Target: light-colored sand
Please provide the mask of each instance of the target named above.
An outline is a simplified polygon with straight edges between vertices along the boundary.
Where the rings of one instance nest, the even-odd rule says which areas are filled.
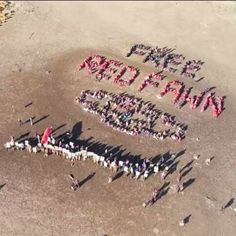
[[[0,235],[181,235],[235,235],[236,213],[229,209],[222,212],[218,209],[236,195],[235,178],[235,145],[236,109],[234,105],[236,84],[235,59],[236,45],[236,4],[232,2],[107,2],[100,3],[69,2],[15,2],[15,16],[0,28],[0,142],[1,146],[13,133],[16,137],[28,131],[42,131],[48,125],[58,126],[67,123],[58,133],[71,129],[77,122],[82,121],[82,131],[81,140],[92,136],[94,141],[115,146],[120,146],[135,155],[151,157],[169,151],[180,151],[186,149],[185,153],[179,157],[179,167],[191,161],[193,154],[197,153],[201,155],[199,161],[194,161],[192,170],[184,179],[195,178],[195,182],[185,191],[184,195],[174,195],[171,191],[150,209],[143,209],[142,202],[148,198],[154,188],[162,185],[159,176],[151,177],[144,183],[135,181],[122,177],[110,185],[106,184],[109,171],[98,168],[91,163],[81,162],[72,168],[69,163],[58,158],[45,159],[39,154],[37,159],[26,153],[8,153],[1,147],[0,154],[0,183],[7,183],[0,191]],[[169,141],[160,143],[143,138],[131,138],[113,131],[99,123],[97,119],[81,111],[80,107],[73,104],[73,98],[84,88],[102,88],[112,91],[126,91],[135,93],[138,83],[126,89],[119,89],[110,82],[97,84],[83,72],[75,73],[75,66],[85,57],[91,53],[98,53],[116,58],[137,66],[143,71],[153,72],[153,67],[141,64],[139,59],[134,57],[124,58],[133,43],[138,43],[174,47],[178,53],[183,53],[188,59],[199,59],[206,61],[200,74],[206,78],[198,83],[186,80],[186,84],[194,86],[196,92],[206,87],[215,86],[217,95],[226,95],[225,110],[218,119],[213,118],[209,111],[204,113],[196,112],[191,113],[187,107],[180,111],[175,109],[167,97],[160,102],[155,99],[156,90],[151,89],[144,92],[142,97],[155,103],[163,110],[173,113],[189,125],[187,137],[183,142],[177,144]],[[96,175],[82,187],[78,193],[71,192],[66,177],[71,171],[81,179],[95,170]],[[50,114],[51,116],[31,128],[28,124],[19,129],[16,121],[19,116],[25,119],[32,115],[39,117]],[[191,214],[190,222],[183,228],[179,228],[179,220]],[[176,178],[175,172],[166,179],[173,185]],[[210,166],[206,166],[204,159],[215,156]],[[23,106],[33,100],[33,105],[24,110]],[[51,75],[45,74],[46,70],[52,70]],[[200,142],[195,142],[196,137],[200,138]]]

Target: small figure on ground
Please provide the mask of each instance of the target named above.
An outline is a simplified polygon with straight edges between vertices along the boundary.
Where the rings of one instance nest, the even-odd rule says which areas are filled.
[[[18,123],[20,127],[23,125],[22,121],[19,117],[18,119]]]
[[[156,189],[154,189],[152,196],[152,198],[146,202],[145,201],[142,205],[144,206],[142,207],[147,207],[148,205],[152,206],[157,200],[160,194],[160,190]]]
[[[192,214],[189,215],[182,220],[179,221],[179,226],[183,227],[184,226],[189,222],[191,215]]]
[[[71,189],[75,191],[80,187],[80,183],[78,179],[76,181],[74,175],[72,174],[71,173],[68,177],[70,178],[72,182],[71,187]]]
[[[33,126],[33,117],[30,117],[30,125]]]
[[[108,178],[108,183],[110,183],[114,180],[113,179],[110,175]]]

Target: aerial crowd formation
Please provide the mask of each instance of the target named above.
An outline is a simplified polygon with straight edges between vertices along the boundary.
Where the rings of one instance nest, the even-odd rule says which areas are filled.
[[[121,94],[108,93],[107,91],[101,90],[96,91],[88,90],[82,91],[80,96],[75,97],[75,103],[79,103],[83,105],[85,111],[95,114],[99,117],[101,122],[114,129],[120,132],[123,132],[129,135],[136,136],[138,135],[143,136],[151,137],[155,139],[162,140],[166,138],[169,138],[176,141],[181,141],[185,136],[185,132],[187,127],[184,123],[177,122],[175,116],[167,113],[164,113],[156,108],[155,105],[149,102],[145,102],[140,98],[123,93]],[[169,128],[166,130],[154,130],[154,126],[156,125],[156,121],[160,118],[161,120],[162,126],[166,126]],[[105,105],[101,106],[102,100]],[[170,129],[176,129],[173,131]]]
[[[159,172],[161,172],[161,178],[164,179],[169,174],[168,172],[171,168],[171,164],[172,164],[177,155],[176,154],[172,154],[167,158],[162,157],[155,163],[148,159],[140,159],[133,161],[128,159],[120,158],[105,150],[103,155],[98,155],[94,152],[88,151],[88,147],[80,146],[73,141],[68,138],[55,139],[52,134],[49,135],[46,142],[43,142],[43,137],[36,133],[35,137],[30,137],[21,141],[17,141],[12,135],[10,141],[6,142],[4,146],[8,151],[13,150],[18,150],[22,151],[25,150],[31,153],[36,154],[42,152],[46,157],[52,154],[63,157],[73,163],[78,160],[91,160],[98,165],[102,167],[111,169],[115,173],[119,172],[123,172],[125,176],[129,175],[133,179],[138,179],[143,180],[147,179],[150,175],[154,173],[155,175]],[[67,137],[70,137],[71,133],[67,133]]]
[[[181,68],[177,68],[183,64],[185,57],[181,54],[179,54],[173,53],[174,49],[166,47],[161,48],[161,47],[156,46],[156,47],[147,46],[143,44],[134,44],[129,51],[126,56],[129,57],[133,54],[135,54],[141,56],[145,56],[145,57],[142,62],[144,63],[149,62],[150,62],[156,67],[168,72],[173,73],[179,73],[179,75],[182,75],[188,77],[192,79],[196,78],[196,72],[200,70],[202,65],[204,64],[204,62],[200,60],[192,60],[186,61],[186,63]]]
[[[141,98],[125,93],[113,93],[102,90],[94,90],[89,89],[81,91],[80,95],[74,98],[74,103],[82,105],[84,111],[94,114],[99,117],[101,123],[117,131],[133,136],[143,136],[159,140],[163,140],[168,139],[176,141],[180,141],[184,139],[187,131],[187,125],[178,121],[174,115],[162,112],[152,102],[146,102]],[[162,181],[177,168],[178,162],[174,162],[179,155],[175,153],[169,154],[167,158],[163,155],[156,161],[153,159],[143,158],[131,159],[117,155],[105,149],[102,155],[95,152],[89,151],[90,146],[82,145],[73,138],[72,132],[67,132],[66,137],[54,138],[52,127],[46,129],[43,135],[36,134],[34,137],[29,137],[23,140],[15,139],[12,135],[9,142],[4,143],[4,147],[9,151],[14,150],[27,151],[35,154],[44,152],[44,156],[60,156],[70,161],[72,166],[78,160],[89,160],[101,167],[110,169],[113,174],[108,177],[108,183],[114,181],[119,173],[123,174],[137,180],[146,180],[150,175],[159,173]],[[175,54],[173,49],[165,47],[163,48],[146,46],[142,44],[134,44],[126,56],[129,57],[133,54],[144,56],[143,63],[150,62],[156,67],[163,71],[149,73],[142,81],[138,87],[138,92],[142,92],[145,88],[150,87],[158,88],[160,83],[164,81],[167,76],[163,72],[174,73],[194,79],[196,79],[196,72],[199,71],[204,63],[200,60],[194,60],[188,61],[183,65],[185,58],[182,54]],[[156,97],[159,99],[168,94],[172,95],[172,102],[177,108],[181,108],[188,103],[190,104],[190,109],[194,110],[202,104],[201,113],[210,107],[214,117],[218,117],[224,111],[224,96],[214,96],[214,93],[210,92],[212,88],[207,88],[198,95],[190,96],[191,88],[187,88],[184,83],[178,80],[166,81],[160,92]],[[83,60],[78,68],[79,70],[86,69],[90,75],[94,74],[97,81],[107,81],[111,80],[116,84],[120,86],[130,86],[136,80],[140,73],[139,69],[132,66],[128,66],[117,60],[109,59],[103,56],[97,55],[93,55]],[[159,189],[154,189],[151,198],[147,201],[143,203],[143,207],[151,206],[169,190],[165,184]],[[177,187],[176,192],[182,192],[186,186],[192,183],[194,179],[181,183],[181,178],[185,176],[191,169],[188,165],[180,170],[177,179]],[[72,174],[69,175],[72,182],[71,188],[75,191],[80,186],[80,182]],[[206,163],[208,166],[211,160],[206,159]],[[30,124],[33,125],[33,119],[30,117]],[[23,121],[19,120],[20,127]],[[183,173],[184,168],[188,169]]]
[[[178,80],[168,81],[164,80],[166,81],[163,87],[160,92],[156,97],[160,99],[167,94],[171,94],[172,98],[172,102],[178,109],[182,108],[185,104],[190,103],[190,109],[194,110],[202,104],[200,111],[202,112],[206,110],[210,106],[213,117],[217,117],[223,112],[224,108],[224,102],[225,96],[215,96],[215,93],[209,91],[214,88],[206,88],[204,91],[197,95],[191,96],[192,87],[188,88],[184,83]],[[97,55],[93,55],[83,60],[78,69],[81,70],[85,68],[90,75],[94,74],[97,81],[106,80],[112,80],[116,84],[120,86],[130,86],[137,78],[139,74],[139,69],[132,66],[128,66],[117,60],[109,59],[103,56]],[[150,87],[158,88],[160,83],[167,77],[162,71],[158,72],[153,72],[147,75],[143,80],[139,86],[137,91],[142,92],[145,88]],[[188,61],[184,67],[183,73],[190,73],[189,70],[199,70],[199,64],[196,69],[194,65],[202,62],[192,61]],[[165,58],[165,52],[169,56],[167,49],[161,49],[162,57]],[[173,62],[174,58],[176,59],[176,54],[172,57],[167,60]],[[140,52],[133,49],[131,51],[134,53]],[[178,55],[179,58],[182,55]]]

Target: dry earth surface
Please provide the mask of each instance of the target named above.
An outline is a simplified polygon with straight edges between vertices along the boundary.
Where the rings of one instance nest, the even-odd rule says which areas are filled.
[[[232,2],[62,2],[14,2],[15,13],[0,29],[0,88],[0,185],[7,183],[0,190],[0,235],[99,235],[176,235],[231,236],[236,235],[236,212],[229,208],[221,212],[220,208],[236,195],[235,146],[236,107],[233,105],[235,101],[236,75],[235,71],[236,33],[236,4]],[[132,137],[116,132],[101,124],[97,118],[87,113],[73,103],[73,99],[83,89],[104,89],[114,92],[128,92],[135,95],[144,73],[155,71],[150,65],[142,64],[138,57],[124,57],[133,43],[140,43],[173,47],[190,59],[199,59],[206,61],[200,73],[206,78],[197,83],[186,78],[177,78],[194,87],[196,93],[206,87],[216,86],[216,94],[227,96],[225,103],[225,110],[219,118],[214,118],[209,111],[202,113],[198,111],[191,112],[188,106],[179,111],[173,106],[168,95],[161,100],[156,99],[157,89],[148,88],[142,94],[143,98],[154,103],[162,110],[174,114],[188,125],[187,137],[180,143],[169,141],[157,141],[142,137]],[[75,124],[82,125],[80,139],[84,140],[92,137],[92,141],[123,149],[125,153],[147,157],[153,157],[166,152],[182,152],[178,159],[178,168],[190,162],[195,154],[199,154],[200,158],[192,163],[192,169],[183,179],[196,179],[182,194],[175,194],[171,190],[151,208],[143,208],[142,203],[151,195],[153,188],[163,186],[159,176],[151,176],[146,182],[136,181],[122,176],[111,184],[107,184],[107,178],[110,173],[108,169],[102,169],[88,161],[78,162],[73,168],[66,160],[56,157],[45,158],[40,154],[33,156],[25,152],[8,152],[3,149],[3,145],[11,135],[17,137],[27,132],[42,132],[49,124],[55,127],[66,124],[57,131],[58,135],[73,128]],[[141,76],[131,87],[120,88],[110,82],[96,82],[83,71],[77,72],[75,66],[92,53],[99,53],[111,58],[117,59],[140,68]],[[67,175],[72,173],[81,180],[93,172],[97,173],[76,192],[71,191]],[[28,123],[19,128],[17,118],[27,119],[31,116],[42,117],[46,115],[50,116],[31,127]],[[191,214],[189,223],[184,227],[179,227],[179,220]],[[177,173],[175,172],[165,179],[171,186],[175,184]],[[215,156],[209,167],[205,164],[205,159]],[[31,101],[32,105],[26,108],[24,106]],[[231,207],[236,208],[235,202]],[[201,141],[196,141],[197,136]]]

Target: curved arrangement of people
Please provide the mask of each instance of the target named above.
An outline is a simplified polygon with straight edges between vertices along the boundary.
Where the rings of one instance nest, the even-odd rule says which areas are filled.
[[[95,114],[99,117],[101,122],[106,124],[107,126],[111,127],[115,130],[134,136],[140,135],[162,140],[166,138],[169,138],[176,141],[181,141],[185,137],[186,125],[176,121],[175,117],[170,114],[166,113],[163,114],[160,110],[156,109],[155,105],[149,102],[145,102],[140,98],[123,93],[119,94],[110,93],[106,91],[102,90],[92,91],[94,90],[84,90],[79,97],[75,97],[75,103],[79,103],[83,105],[85,111]],[[161,117],[162,125],[166,126],[170,129],[162,130],[158,131],[154,129],[156,122]],[[101,101],[104,99],[105,106],[100,105],[99,100]]]
[[[13,150],[18,150],[22,151],[25,150],[31,153],[44,153],[44,156],[48,156],[52,154],[59,155],[72,162],[79,160],[91,160],[98,165],[105,168],[110,168],[114,172],[122,171],[126,176],[130,175],[134,179],[138,179],[143,180],[147,179],[150,175],[154,173],[156,175],[158,172],[163,171],[161,175],[162,179],[166,177],[170,168],[169,164],[165,161],[163,155],[157,163],[153,163],[150,159],[139,159],[135,161],[132,161],[127,158],[126,160],[117,157],[111,153],[109,153],[106,149],[103,155],[98,155],[94,152],[88,151],[88,147],[81,146],[77,145],[73,141],[64,139],[60,140],[56,140],[51,134],[46,140],[42,137],[41,138],[38,134],[34,137],[30,137],[22,141],[16,141],[12,135],[10,141],[5,143],[4,146],[8,151]],[[170,154],[170,158],[175,158],[177,154]],[[70,133],[67,134],[70,135]]]

